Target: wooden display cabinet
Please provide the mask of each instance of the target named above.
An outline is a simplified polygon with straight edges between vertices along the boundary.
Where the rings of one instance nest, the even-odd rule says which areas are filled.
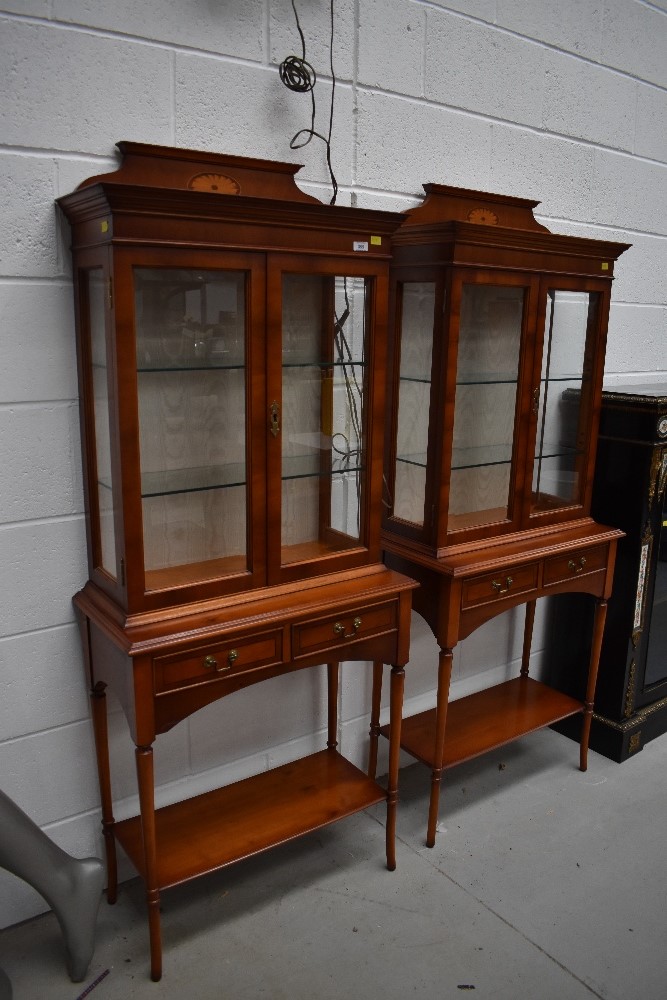
[[[423,204],[407,213],[406,221],[394,236],[391,288],[390,430],[384,464],[387,487],[382,542],[387,566],[412,575],[421,585],[412,603],[433,630],[440,649],[436,707],[403,722],[401,747],[432,770],[427,844],[434,844],[442,770],[568,715],[584,712],[579,766],[586,768],[588,739],[599,653],[619,531],[596,524],[589,515],[613,263],[627,246],[552,234],[532,217],[536,202],[429,184]],[[592,594],[596,600],[594,632],[584,700],[574,699],[527,676],[536,599],[569,591]],[[454,645],[492,618],[522,603],[526,608],[523,661],[517,678],[448,705]],[[393,736],[392,724],[379,729],[381,666],[375,670],[370,773],[376,772],[378,734]]]
[[[160,891],[387,800],[387,866],[393,868],[403,667],[408,657],[412,581],[383,566],[379,546],[390,237],[401,217],[390,213],[326,206],[296,188],[293,165],[123,142],[121,169],[89,180],[59,202],[72,226],[90,580],[75,598],[91,686],[111,902],[116,896],[116,839],[144,879],[148,904],[152,978],[161,978]],[[325,750],[223,789],[155,810],[152,747],[157,737],[202,707],[262,680],[323,663],[328,664],[329,723]],[[387,791],[351,764],[336,750],[338,660],[391,663],[392,752]],[[114,823],[105,701],[107,687],[120,699],[135,744],[140,810],[137,817]]]

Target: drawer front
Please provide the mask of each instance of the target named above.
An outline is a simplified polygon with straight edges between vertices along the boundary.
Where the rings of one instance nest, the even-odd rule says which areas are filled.
[[[237,673],[259,667],[282,663],[282,631],[278,630],[241,638],[231,637],[223,642],[201,647],[182,653],[154,658],[154,682],[156,694],[168,692],[195,685],[210,683]]]
[[[293,627],[293,658],[310,655],[319,651],[343,649],[355,642],[388,632],[397,628],[398,604],[395,600],[377,605],[366,606],[313,620]]]
[[[572,552],[545,560],[544,577],[544,585],[548,586],[604,569],[607,565],[608,547],[605,545]]]
[[[462,610],[497,601],[519,594],[523,594],[536,588],[538,579],[538,563],[530,564],[507,568],[471,578],[463,583],[462,590],[461,606]]]

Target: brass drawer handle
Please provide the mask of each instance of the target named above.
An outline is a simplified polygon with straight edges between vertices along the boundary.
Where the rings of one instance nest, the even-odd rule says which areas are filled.
[[[352,624],[352,632],[345,634],[345,625],[339,622],[335,623],[333,627],[334,633],[341,638],[346,639],[353,638],[361,626],[362,622],[360,617],[354,617]]]
[[[578,573],[582,572],[586,564],[586,559],[584,556],[580,556],[577,564],[574,560],[568,560],[568,568],[573,572]]]
[[[491,584],[492,588],[499,594],[503,594],[509,592],[513,579],[511,576],[507,576],[505,580],[505,586],[500,582],[494,580]]]
[[[229,653],[227,659],[227,664],[220,666],[215,656],[211,655],[207,655],[204,660],[204,666],[210,669],[214,669],[219,673],[223,673],[230,669],[239,656],[238,651],[233,648]]]

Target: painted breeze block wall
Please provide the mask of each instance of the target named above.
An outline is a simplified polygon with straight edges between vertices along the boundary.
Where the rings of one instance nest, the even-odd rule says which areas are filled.
[[[278,65],[289,53],[302,54],[290,0],[116,0],[112,5],[79,0],[0,0],[0,727],[0,786],[62,847],[75,855],[102,854],[92,732],[71,596],[87,579],[78,423],[73,310],[67,227],[53,202],[85,178],[116,166],[115,141],[126,139],[304,163],[298,183],[324,201],[332,194],[320,141],[292,152],[289,139],[310,122],[310,97],[289,92],[279,81]],[[554,232],[633,243],[616,268],[607,358],[607,382],[667,378],[667,0],[335,0],[333,60],[336,77],[332,155],[341,203],[399,211],[418,202],[422,183],[429,181],[542,200],[537,217]],[[248,690],[204,710],[156,742],[158,804],[229,781],[294,757],[320,743],[326,721],[324,672],[311,671]],[[507,675],[521,654],[522,610],[482,627],[456,650],[453,697]],[[331,89],[329,61],[329,0],[297,0],[309,61],[316,69],[317,129],[327,131]],[[341,736],[346,752],[364,760],[370,687],[369,672],[345,667],[341,692]],[[432,703],[437,649],[424,623],[415,616],[406,690],[408,714]],[[134,763],[125,721],[117,709],[111,719],[117,819],[135,811]],[[4,927],[45,909],[41,896],[0,870],[0,921]]]

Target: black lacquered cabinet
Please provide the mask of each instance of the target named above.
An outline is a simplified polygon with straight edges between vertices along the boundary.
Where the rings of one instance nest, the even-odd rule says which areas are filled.
[[[592,516],[622,529],[627,536],[619,542],[613,593],[609,601],[589,746],[619,763],[641,750],[645,743],[667,731],[667,383],[619,386],[603,391],[600,430],[592,504]],[[577,618],[574,606],[565,599],[553,612],[554,649],[559,649],[558,635],[587,634],[585,622]],[[557,653],[549,668],[552,673],[570,673]],[[557,727],[568,730],[567,720]],[[579,656],[586,656],[582,641]]]

